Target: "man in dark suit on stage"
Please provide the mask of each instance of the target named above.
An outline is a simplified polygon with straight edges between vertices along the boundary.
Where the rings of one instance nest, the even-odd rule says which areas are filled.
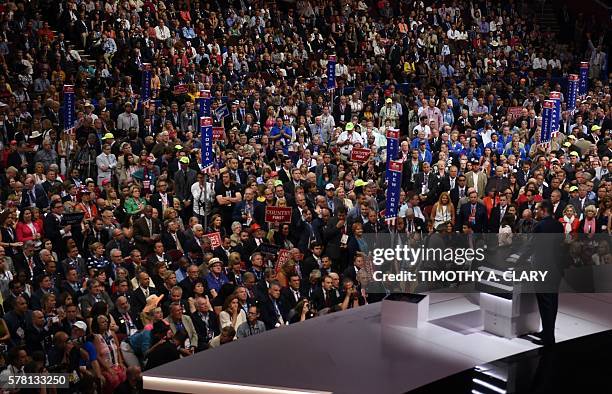
[[[531,242],[528,252],[524,253],[521,260],[533,255],[533,269],[548,272],[545,282],[536,284],[536,295],[542,323],[542,331],[533,335],[540,337],[542,345],[551,345],[555,343],[554,329],[558,307],[558,290],[563,274],[564,264],[562,264],[564,252],[563,234],[564,230],[562,224],[552,216],[552,205],[550,201],[544,199],[537,208],[537,216],[539,221],[534,228],[534,237]]]

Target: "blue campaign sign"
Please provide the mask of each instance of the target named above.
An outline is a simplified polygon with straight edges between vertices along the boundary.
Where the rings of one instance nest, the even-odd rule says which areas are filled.
[[[541,131],[540,144],[544,145],[550,142],[552,130],[551,128],[553,119],[554,108],[555,104],[553,100],[546,100],[543,105]]]
[[[336,58],[335,55],[330,55],[328,59],[327,68],[327,88],[328,90],[335,89],[336,86],[335,75]]]
[[[580,65],[580,73],[579,92],[579,96],[585,96],[587,95],[588,87],[588,83],[589,63],[587,62],[581,62]]]
[[[74,85],[64,85],[63,90],[63,113],[64,131],[71,130],[74,126],[76,117],[75,110],[75,98]]]
[[[215,114],[218,120],[220,120],[227,116],[229,116],[229,110],[227,106],[227,104],[223,104],[217,108],[215,112]]]
[[[197,104],[198,117],[207,117],[212,116],[210,112],[212,99],[210,95],[210,91],[200,91],[200,97],[196,98]]]
[[[203,168],[211,167],[214,163],[213,144],[213,136],[212,117],[200,117],[201,141],[201,154],[202,164],[201,162]]]
[[[387,160],[386,158],[387,168],[389,165],[389,161],[397,159],[399,152],[399,129],[389,128],[386,133],[387,143]]]
[[[579,75],[575,74],[570,74],[568,77],[568,83],[567,106],[568,111],[574,111],[576,107],[576,102],[578,93],[579,81]]]
[[[142,72],[141,97],[141,101],[145,102],[151,98],[151,64],[147,63],[142,63]]]
[[[385,219],[392,219],[397,217],[399,205],[401,188],[402,168],[404,164],[400,161],[396,161],[394,160],[389,162],[386,173],[387,185],[386,205],[385,214]]]
[[[555,133],[559,131],[561,116],[561,93],[554,91],[550,93],[550,100],[554,101],[555,104],[552,117],[551,128],[551,133]]]

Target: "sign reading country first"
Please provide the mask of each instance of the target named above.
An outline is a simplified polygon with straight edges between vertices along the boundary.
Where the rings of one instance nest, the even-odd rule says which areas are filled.
[[[290,223],[292,215],[292,207],[277,207],[267,206],[265,209],[265,221],[269,223]]]

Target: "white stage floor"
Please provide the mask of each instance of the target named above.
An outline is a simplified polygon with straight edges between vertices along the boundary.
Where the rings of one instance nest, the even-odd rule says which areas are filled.
[[[205,351],[146,372],[144,376],[144,388],[177,392],[218,393],[288,393],[292,392],[345,393],[402,393],[475,366],[538,347],[524,338],[506,339],[483,331],[482,316],[479,306],[472,303],[462,294],[430,294],[429,320],[422,328],[382,327],[380,323],[380,303],[317,318],[228,344],[216,349]],[[556,333],[557,342],[612,329],[612,294],[560,294]]]

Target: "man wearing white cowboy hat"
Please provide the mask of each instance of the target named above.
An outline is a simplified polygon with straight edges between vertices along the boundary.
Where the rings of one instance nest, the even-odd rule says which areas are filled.
[[[207,287],[212,293],[213,289],[218,294],[222,285],[229,282],[228,278],[223,271],[223,265],[220,259],[216,257],[214,257],[209,260],[207,265],[210,272],[206,275],[205,279],[207,283]]]
[[[94,111],[94,107],[92,103],[88,100],[83,103],[84,115],[85,117],[89,117],[91,119],[92,123],[99,118],[98,117],[93,111]]]

